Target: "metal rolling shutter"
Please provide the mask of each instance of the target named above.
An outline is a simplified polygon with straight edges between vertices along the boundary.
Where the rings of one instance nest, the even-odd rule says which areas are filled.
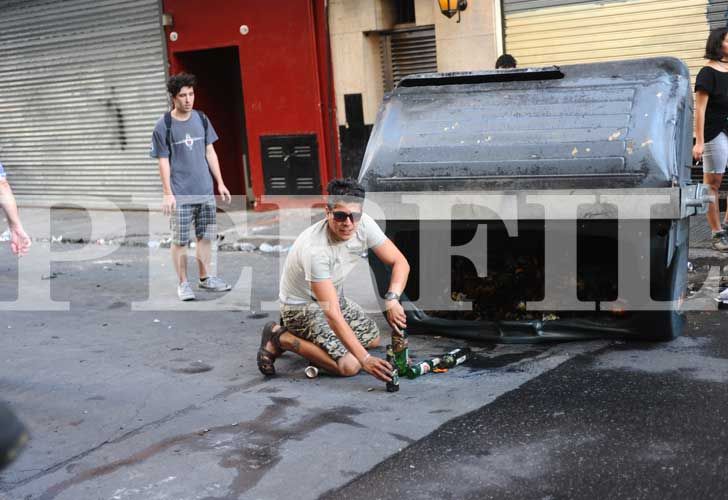
[[[503,0],[506,36],[504,48],[518,60],[519,66],[534,66],[567,64],[668,55],[680,58],[688,65],[693,80],[705,62],[703,58],[706,40],[710,29],[728,25],[728,0],[587,0]],[[702,167],[693,167],[692,177],[695,182],[702,181]],[[724,191],[728,185],[728,175],[721,184]]]
[[[693,77],[703,64],[705,43],[710,28],[726,24],[727,0],[503,0],[505,23],[505,49],[517,59],[519,66],[535,66],[567,64],[668,55],[678,57],[687,63]]]
[[[381,46],[384,87],[385,92],[391,91],[398,82],[405,76],[418,73],[437,72],[437,67],[435,31],[434,26],[428,25],[420,27],[382,32]]]
[[[88,196],[101,196],[127,207],[132,196],[158,200],[161,190],[156,164],[148,155],[152,128],[167,107],[163,34],[160,25],[160,6],[157,0],[6,0],[0,4],[0,158],[5,165],[14,191],[28,204],[72,203]]]

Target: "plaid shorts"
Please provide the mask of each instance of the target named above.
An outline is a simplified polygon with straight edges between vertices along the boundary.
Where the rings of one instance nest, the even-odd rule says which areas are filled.
[[[280,311],[283,325],[287,328],[296,336],[309,341],[322,348],[336,362],[348,352],[346,348],[331,328],[322,309],[317,302],[304,305],[282,305]],[[366,348],[379,337],[379,330],[376,324],[364,311],[358,304],[341,296],[339,301],[341,310],[346,321],[352,329],[359,342]]]
[[[214,240],[216,237],[216,205],[214,201],[194,204],[187,204],[177,205],[170,219],[170,227],[172,234],[172,245],[185,246],[190,242],[190,225],[194,222],[196,239],[201,239]]]

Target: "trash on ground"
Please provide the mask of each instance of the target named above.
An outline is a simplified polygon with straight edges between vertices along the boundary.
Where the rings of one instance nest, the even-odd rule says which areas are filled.
[[[239,242],[234,245],[234,249],[238,251],[249,252],[255,251],[257,249],[256,245],[253,244],[248,242]]]
[[[198,360],[199,361],[191,362],[188,366],[180,368],[174,369],[172,370],[177,373],[190,374],[195,374],[207,372],[212,370],[213,368],[212,366],[202,362]]]
[[[307,378],[309,379],[313,379],[319,376],[319,370],[316,366],[310,365],[305,368],[304,372]]]
[[[290,247],[285,245],[276,244],[275,246],[265,242],[260,245],[259,250],[265,253],[287,253]]]

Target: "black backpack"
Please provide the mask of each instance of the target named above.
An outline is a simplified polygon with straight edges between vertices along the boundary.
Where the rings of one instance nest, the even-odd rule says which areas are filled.
[[[164,115],[164,122],[166,129],[166,143],[168,148],[169,154],[169,160],[171,163],[172,153],[172,138],[171,133],[172,121],[171,112],[166,112]],[[198,110],[194,110],[202,121],[203,125],[205,141],[207,140],[207,135],[209,124],[208,119],[204,113]]]

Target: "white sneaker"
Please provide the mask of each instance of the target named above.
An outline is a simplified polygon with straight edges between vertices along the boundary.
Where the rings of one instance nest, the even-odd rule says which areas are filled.
[[[181,301],[189,301],[195,299],[195,295],[188,281],[186,281],[178,285],[177,292],[178,296]]]
[[[728,234],[722,232],[716,233],[712,236],[711,243],[713,249],[722,252],[728,252]]]
[[[232,287],[220,278],[216,276],[208,276],[206,280],[198,282],[198,288],[202,290],[213,291],[218,292],[229,291]]]

